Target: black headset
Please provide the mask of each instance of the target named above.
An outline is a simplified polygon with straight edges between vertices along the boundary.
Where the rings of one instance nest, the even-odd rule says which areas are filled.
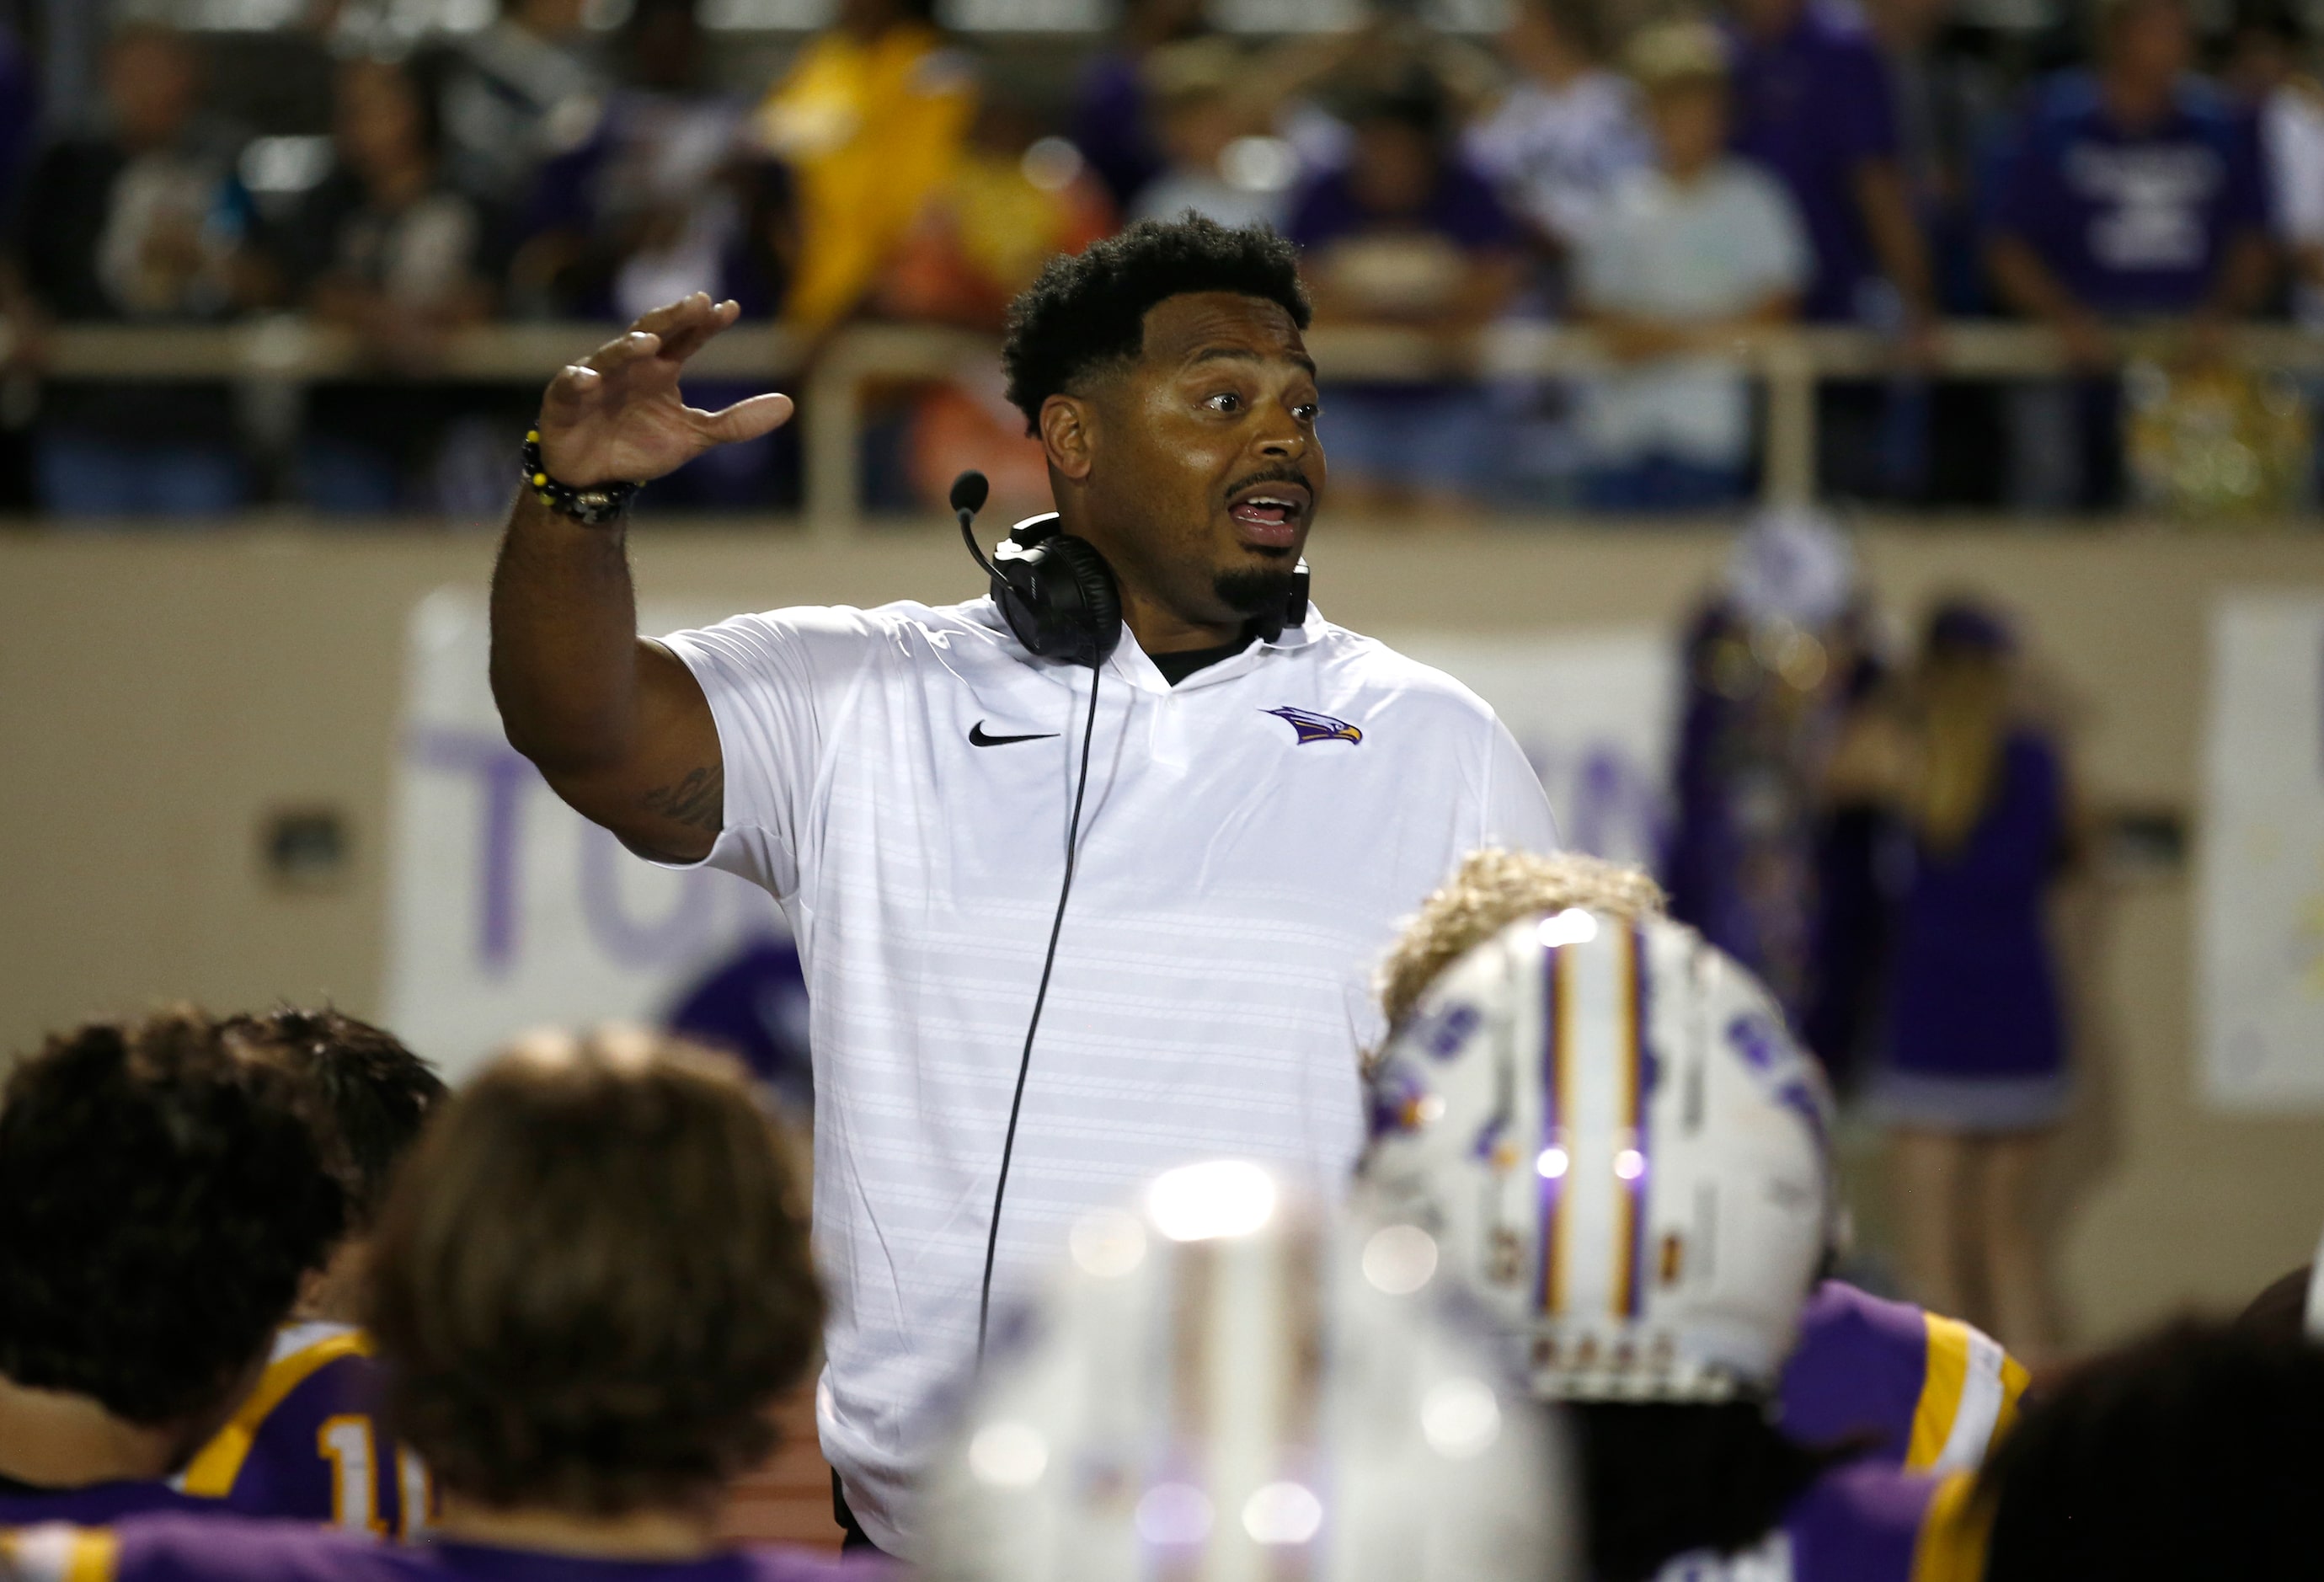
[[[990,495],[986,476],[972,469],[957,476],[948,497],[970,554],[990,577],[991,595],[1012,634],[1030,653],[1090,667],[1093,672],[1059,897],[1020,1057],[991,1216],[980,1295],[977,1355],[984,1353],[999,1227],[1031,1056],[1051,977],[1075,867],[1097,706],[1098,671],[1117,645],[1123,624],[1119,584],[1102,554],[1086,540],[1061,531],[1055,513],[1020,522],[988,559],[975,540],[972,521]],[[1303,559],[1296,570],[1294,588],[1280,610],[1250,618],[1245,633],[1272,642],[1286,625],[1305,624],[1308,603],[1309,572]]]
[[[990,577],[991,595],[1011,632],[1028,651],[1040,657],[1063,659],[1094,669],[1105,661],[1118,643],[1122,623],[1118,583],[1102,553],[1084,538],[1060,532],[1056,513],[1033,518],[1015,527],[988,560],[973,535],[972,519],[986,500],[990,487],[983,474],[970,470],[955,480],[949,497],[971,554]]]
[[[972,520],[989,496],[989,483],[982,472],[967,471],[957,477],[948,496],[970,553],[991,578],[991,594],[1013,635],[1033,654],[1096,668],[1105,662],[1118,643],[1123,623],[1118,581],[1101,551],[1086,540],[1061,531],[1056,513],[1046,513],[1018,523],[988,559],[974,537]],[[1294,587],[1282,608],[1250,618],[1246,634],[1272,642],[1288,625],[1303,624],[1307,616],[1309,576],[1304,558],[1296,568]]]

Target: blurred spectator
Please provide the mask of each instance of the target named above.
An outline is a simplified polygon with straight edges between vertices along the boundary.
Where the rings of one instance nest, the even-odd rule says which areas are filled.
[[[1746,965],[1766,984],[1826,1066],[1844,1073],[1859,1041],[1882,915],[1870,890],[1870,851],[1864,820],[1837,827],[1823,815],[1822,789],[1827,758],[1840,726],[1879,675],[1849,542],[1827,518],[1801,513],[1766,513],[1738,536],[1720,584],[1696,614],[1684,640],[1683,709],[1674,763],[1675,817],[1663,868],[1672,913]]]
[[[931,22],[934,0],[841,0],[833,28],[808,43],[756,114],[765,148],[790,165],[798,188],[799,254],[784,314],[794,324],[818,334],[851,316],[890,264],[896,248],[932,193],[951,171],[973,114],[976,95],[965,60],[948,47]]]
[[[1987,254],[2003,301],[2056,329],[2080,377],[2071,382],[2022,385],[2012,391],[2011,503],[2026,509],[2112,505],[2121,497],[2120,393],[2105,331],[2107,322],[2161,316],[2184,320],[2198,360],[2215,356],[2226,324],[2259,305],[2273,275],[2266,195],[2255,129],[2212,88],[2187,76],[2194,42],[2181,0],[2107,0],[2098,20],[2098,71],[2064,73],[2042,88],[1999,183]]]
[[[1949,26],[1955,0],[1872,0],[1866,14],[1893,88],[1896,129],[1896,162],[1910,206],[1928,246],[1935,301],[1949,315],[1979,311],[1985,301],[1985,274],[1978,253],[1975,203],[1979,168],[2004,130],[2006,87],[1990,63],[1958,44]]]
[[[154,324],[217,319],[254,290],[244,248],[252,203],[233,172],[238,139],[202,110],[203,66],[191,42],[158,25],[137,23],[115,33],[103,56],[102,83],[108,122],[102,132],[66,138],[43,151],[28,176],[14,243],[31,311],[69,320],[127,319]],[[35,448],[36,487],[43,508],[60,513],[216,513],[241,505],[248,491],[228,393],[222,384],[148,383],[52,384],[46,390]]]
[[[534,179],[518,226],[520,243],[512,272],[512,291],[521,305],[550,314],[626,322],[697,290],[740,301],[747,317],[768,317],[778,308],[793,245],[780,168],[743,155],[744,100],[706,88],[705,41],[694,0],[640,0],[620,32],[614,54],[632,79],[611,93],[586,141],[544,162]]]
[[[361,383],[331,383],[311,387],[298,468],[300,495],[309,504],[332,512],[383,512],[430,504],[412,485],[426,476],[454,396],[446,387],[414,382],[437,364],[447,331],[481,319],[490,303],[477,264],[483,226],[475,201],[451,190],[443,179],[441,129],[434,88],[401,61],[355,59],[339,67],[335,90],[334,170],[263,236],[290,297],[321,321],[352,328],[379,376]]]
[[[1113,228],[1113,216],[1105,191],[1069,142],[1040,135],[1040,125],[1021,103],[997,97],[981,106],[966,147],[903,236],[872,301],[881,316],[1000,333],[1010,301],[1032,283],[1052,254],[1076,253]],[[912,399],[904,459],[918,504],[933,510],[944,500],[956,474],[972,467],[987,472],[997,509],[1025,515],[1052,508],[1045,452],[1027,432],[1023,414],[1008,402],[1000,368],[987,351],[978,351],[954,381],[921,391]]]
[[[1125,219],[1172,220],[1190,210],[1231,228],[1258,225],[1281,229],[1288,184],[1271,170],[1229,169],[1242,140],[1265,131],[1265,116],[1247,95],[1251,63],[1239,45],[1224,38],[1200,38],[1166,46],[1147,56],[1144,77],[1152,103],[1152,116],[1166,162],[1140,190]]]
[[[1353,157],[1354,119],[1381,100],[1406,96],[1419,85],[1443,103],[1448,126],[1466,126],[1500,97],[1508,75],[1492,53],[1473,41],[1440,31],[1423,14],[1428,7],[1396,0],[1362,5],[1363,21],[1356,27],[1292,32],[1260,51],[1250,70],[1254,93],[1263,93],[1277,134],[1293,146],[1299,168],[1311,173],[1340,169]]]
[[[1207,32],[1204,0],[1125,0],[1113,46],[1094,55],[1083,71],[1071,126],[1072,139],[1110,191],[1117,206],[1127,209],[1145,186],[1172,162],[1149,112],[1147,61],[1152,53],[1167,45],[1196,38]]]
[[[1520,0],[1500,41],[1504,57],[1518,74],[1505,96],[1469,131],[1466,153],[1480,170],[1496,181],[1513,211],[1553,260],[1563,260],[1585,239],[1620,180],[1649,162],[1654,153],[1630,80],[1599,61],[1593,13],[1582,0]],[[1548,306],[1562,304],[1563,293],[1552,287]]]
[[[1907,322],[1925,323],[1932,310],[1925,255],[1899,169],[1897,123],[1889,74],[1868,32],[1856,17],[1824,0],[1736,0],[1733,147],[1771,169],[1788,189],[1812,242],[1815,271],[1801,306],[1812,321],[1895,321],[1900,310]]]
[[[1887,69],[1862,20],[1833,0],[1734,0],[1734,150],[1764,163],[1788,189],[1812,244],[1815,270],[1801,304],[1803,317],[1815,322],[1861,323],[1906,335],[1908,347],[1923,345],[1935,311],[1928,261],[1899,164],[1897,117]],[[1827,381],[1819,386],[1820,468],[1827,487],[1842,494],[1877,496],[1898,492],[1895,463],[1898,449],[1886,389],[1879,385]]]
[[[463,190],[495,207],[514,204],[540,161],[588,135],[606,86],[590,51],[583,19],[586,0],[507,0],[496,23],[463,43],[444,84],[443,113],[449,176]]]
[[[631,80],[611,92],[586,138],[545,162],[534,179],[518,222],[510,289],[520,311],[624,322],[696,291],[739,301],[745,318],[766,319],[779,311],[798,245],[789,173],[747,138],[748,102],[706,86],[706,44],[695,0],[639,0],[617,36],[613,53]],[[788,494],[796,481],[796,435],[788,430],[713,450],[656,485],[648,508],[761,509]],[[705,378],[688,382],[689,400],[719,407],[756,391],[758,385]]]
[[[2307,34],[2295,13],[2272,6],[2239,17],[2226,73],[2230,87],[2257,117],[2276,236],[2291,269],[2296,317],[2312,328],[2324,328],[2324,88],[2311,73]]]
[[[1888,970],[1886,1062],[1874,1076],[1873,1101],[1895,1129],[1894,1158],[1906,1270],[1914,1298],[1935,1310],[1974,1317],[2018,1356],[2040,1357],[2051,1337],[2040,1252],[2029,1212],[2046,1133],[2062,1118],[2068,1096],[2064,1020],[2044,911],[2068,847],[2066,775],[2054,741],[2024,717],[2014,696],[2015,643],[2001,619],[1972,601],[1955,598],[1932,612],[1919,660],[1904,688],[1861,713],[1834,754],[1828,786],[1835,801],[1868,801],[1887,809],[1904,835],[1901,891]]]
[[[1866,14],[1892,79],[1897,116],[1898,163],[1912,210],[1928,245],[1934,302],[1945,318],[1977,316],[1990,310],[1977,212],[1980,180],[2005,130],[2006,89],[1998,71],[1971,46],[1972,34],[1951,25],[1954,0],[1871,0]],[[2000,492],[1998,391],[1987,383],[1917,381],[1893,387],[1879,470],[1894,495],[1931,505],[1995,505]]]
[[[1452,148],[1445,96],[1431,78],[1414,74],[1397,91],[1364,101],[1351,116],[1351,140],[1348,165],[1312,182],[1295,205],[1289,236],[1305,250],[1305,268],[1319,322],[1396,324],[1453,334],[1480,328],[1508,302],[1521,273],[1517,228],[1486,181],[1462,162]],[[1342,384],[1324,391],[1323,430],[1333,460],[1334,498],[1357,510],[1409,503],[1432,511],[1462,509],[1489,481],[1495,447],[1489,409],[1483,393],[1470,385]]]
[[[2312,73],[2313,60],[2308,32],[2295,12],[2270,5],[2238,17],[2227,72],[2228,83],[2256,117],[2275,234],[2288,277],[2292,318],[2310,330],[2324,330],[2324,88]],[[2324,447],[2313,447],[2307,466],[2309,499],[2324,498]],[[2303,381],[2310,412],[2324,411],[2324,378],[2310,375]]]
[[[1652,125],[1657,163],[1623,177],[1579,249],[1578,306],[1615,359],[1640,366],[1591,382],[1584,424],[1595,464],[1584,494],[1591,505],[1604,510],[1708,510],[1735,504],[1744,496],[1751,447],[1750,393],[1745,373],[1702,358],[1742,332],[1790,321],[1812,270],[1806,237],[1783,189],[1762,170],[1724,153],[1728,133],[1727,58],[1722,38],[1708,24],[1682,23],[1645,29],[1633,42],[1628,60]]]
[[[33,65],[14,27],[0,20],[0,214],[14,214],[20,198],[20,185],[36,149],[42,106],[40,87]]]
[[[0,224],[13,233],[17,227],[24,180],[38,146],[44,93],[32,61],[15,29],[0,20]],[[5,370],[7,399],[0,399],[0,512],[26,513],[34,505],[29,402],[22,398],[32,387],[22,369],[5,368],[11,356],[0,352],[0,370]],[[0,256],[0,310],[23,307],[23,291],[12,263]],[[19,338],[26,326],[12,324],[9,328]],[[18,338],[7,351],[21,352],[23,343]]]
[[[1528,318],[1561,318],[1571,307],[1573,253],[1600,215],[1615,181],[1652,161],[1652,149],[1629,79],[1601,65],[1597,46],[1605,19],[1587,0],[1520,0],[1499,42],[1504,60],[1516,73],[1497,99],[1482,106],[1465,136],[1465,154],[1495,185],[1526,235],[1531,254],[1526,284],[1513,310]],[[1507,449],[1496,481],[1504,498],[1532,507],[1571,505],[1588,457],[1577,414],[1582,385],[1574,380],[1505,376],[1488,386]]]
[[[662,1019],[669,1032],[691,1043],[731,1054],[742,1061],[759,1082],[772,1089],[803,1120],[811,1120],[814,1108],[814,1078],[809,1043],[810,1014],[805,977],[796,945],[789,938],[754,938],[684,987]]]

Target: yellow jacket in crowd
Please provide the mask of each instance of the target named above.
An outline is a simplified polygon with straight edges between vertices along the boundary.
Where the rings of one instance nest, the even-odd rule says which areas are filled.
[[[792,166],[798,188],[800,255],[785,310],[789,321],[813,331],[845,317],[866,292],[927,197],[952,169],[975,106],[974,88],[965,64],[930,26],[906,23],[887,29],[871,42],[835,30],[813,42],[759,108],[759,132],[768,149]]]

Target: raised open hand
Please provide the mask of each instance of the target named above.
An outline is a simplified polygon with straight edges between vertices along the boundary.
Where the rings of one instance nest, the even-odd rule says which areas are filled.
[[[698,292],[641,316],[627,333],[559,372],[546,389],[538,425],[544,466],[558,482],[578,488],[614,481],[645,482],[669,473],[717,445],[754,439],[781,425],[794,411],[790,397],[776,393],[752,396],[713,413],[687,406],[679,394],[681,365],[709,338],[733,323],[741,311],[736,301],[713,303],[707,293]]]

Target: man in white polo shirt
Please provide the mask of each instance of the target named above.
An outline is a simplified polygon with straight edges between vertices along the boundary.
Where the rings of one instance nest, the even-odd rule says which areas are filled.
[[[658,860],[724,866],[772,891],[793,922],[810,990],[816,1103],[815,1232],[834,1301],[818,1414],[822,1448],[844,1483],[843,1518],[883,1550],[911,1555],[909,1492],[928,1449],[931,1392],[977,1353],[985,1281],[1004,1300],[1065,1244],[1075,1219],[1172,1165],[1228,1154],[1269,1160],[1327,1182],[1343,1178],[1360,1143],[1359,1054],[1381,1037],[1369,976],[1400,921],[1472,849],[1553,846],[1551,812],[1529,765],[1487,706],[1453,680],[1330,623],[1305,603],[1300,555],[1325,476],[1305,299],[1287,243],[1196,220],[1139,227],[1053,265],[1015,308],[1007,355],[1012,395],[1046,448],[1058,520],[1022,526],[1001,559],[1021,597],[955,605],[778,610],[652,642],[637,638],[619,507],[632,485],[784,421],[789,402],[769,394],[711,414],[681,404],[679,365],[738,311],[697,297],[660,310],[551,383],[494,578],[493,678],[509,736],[573,806]]]

